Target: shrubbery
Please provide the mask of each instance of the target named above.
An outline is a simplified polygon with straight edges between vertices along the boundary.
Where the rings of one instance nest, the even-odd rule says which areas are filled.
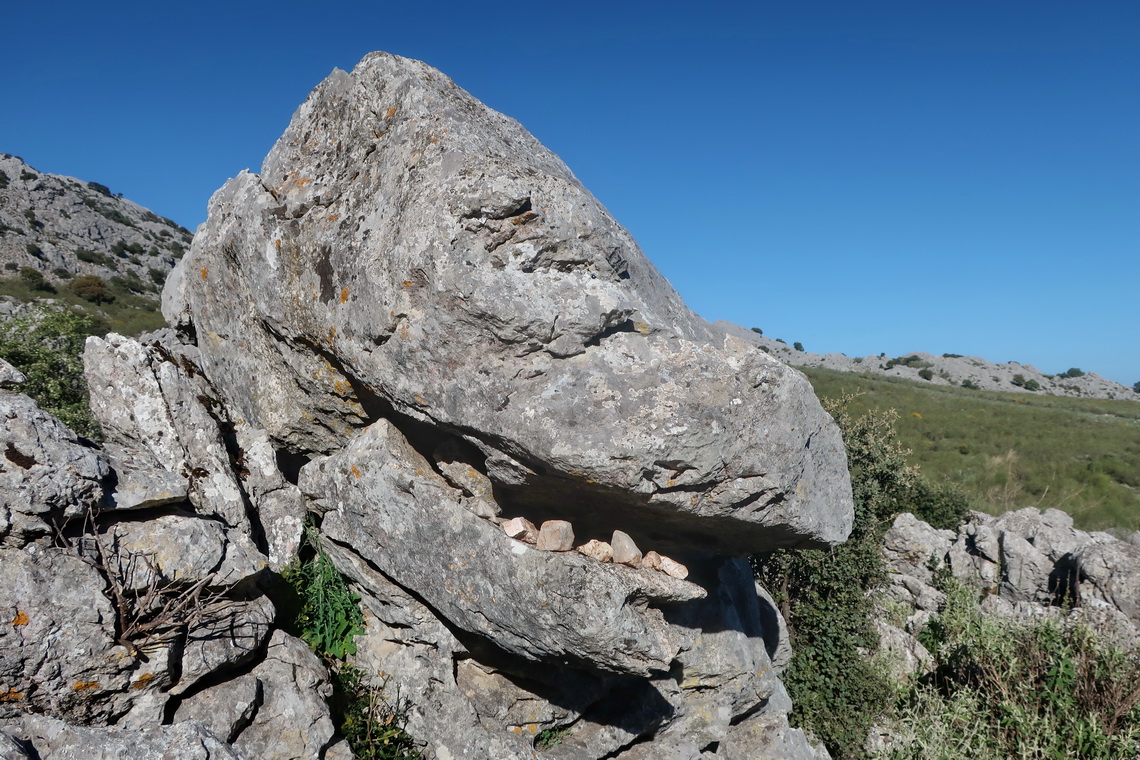
[[[100,277],[93,275],[84,275],[75,278],[69,285],[69,289],[76,295],[95,304],[102,303],[112,303],[116,297],[111,292],[107,283]]]
[[[872,601],[867,592],[885,581],[886,570],[880,547],[883,534],[895,514],[908,510],[939,527],[956,526],[962,521],[968,508],[965,498],[948,486],[931,483],[905,461],[909,452],[898,443],[893,427],[894,413],[870,412],[857,417],[848,411],[852,396],[823,403],[839,425],[846,445],[854,499],[855,521],[848,542],[829,550],[794,551],[781,550],[753,557],[753,568],[786,617],[794,655],[783,679],[795,705],[791,718],[820,738],[836,758],[860,756],[869,727],[891,706],[894,690],[886,669],[865,654],[876,649],[878,640],[871,627]]]
[[[90,318],[60,307],[40,306],[27,315],[0,321],[0,356],[24,373],[29,380],[19,390],[35,399],[44,410],[54,415],[76,432],[90,438],[99,438],[100,429],[90,410],[81,357],[85,340],[95,329]]]
[[[983,616],[978,608],[979,593],[943,572],[940,584],[948,599],[920,637],[934,658],[934,672],[901,694],[895,718],[888,722],[889,747],[877,756],[892,759],[937,757],[1000,760],[1007,758],[1136,758],[1140,753],[1140,655],[1106,645],[1084,624],[1047,620],[1031,624]]]

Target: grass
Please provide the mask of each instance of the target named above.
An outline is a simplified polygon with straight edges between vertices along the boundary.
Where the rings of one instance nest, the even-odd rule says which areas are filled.
[[[803,368],[819,396],[833,399],[850,393],[860,394],[848,404],[848,411],[857,415],[872,410],[896,409],[899,415],[896,426],[901,443],[913,451],[909,460],[926,474],[947,479],[964,491],[974,508],[994,514],[1027,506],[1062,509],[1070,514],[1082,529],[1140,530],[1140,401],[1088,399],[973,390],[952,386],[934,386],[885,376]]]
[[[32,290],[18,277],[0,278],[0,295],[11,296],[24,303],[39,299],[51,298],[58,302],[78,309],[92,319],[94,324],[93,335],[114,332],[129,336],[136,336],[144,332],[165,327],[165,322],[159,310],[158,296],[143,296],[112,285],[108,288],[115,296],[114,302],[96,305],[74,294],[64,282],[56,284],[57,292],[53,293]]]

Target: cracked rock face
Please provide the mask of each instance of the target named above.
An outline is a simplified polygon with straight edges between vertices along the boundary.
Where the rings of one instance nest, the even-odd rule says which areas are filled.
[[[298,556],[302,534],[321,546],[359,599],[366,622],[347,664],[405,713],[407,731],[433,760],[602,760],[816,756],[802,734],[787,727],[788,698],[776,674],[789,656],[779,613],[759,596],[746,554],[782,546],[821,546],[844,540],[851,524],[850,488],[840,436],[802,376],[691,314],[630,238],[561,163],[516,123],[486,108],[439,73],[418,62],[373,53],[351,73],[336,72],[313,92],[258,174],[241,174],[213,196],[209,217],[163,295],[171,328],[133,339],[113,334],[88,340],[84,359],[93,409],[107,436],[102,449],[78,438],[23,396],[0,389],[5,457],[0,464],[0,603],[0,756],[345,758],[328,665],[290,634],[281,571]]]
[[[851,520],[849,484],[839,432],[819,406],[806,379],[744,341],[729,337],[691,313],[634,242],[559,160],[512,120],[485,107],[442,74],[419,62],[379,53],[367,57],[350,73],[336,71],[309,96],[257,174],[244,173],[227,183],[211,200],[209,218],[164,292],[164,315],[186,335],[195,334],[203,367],[230,411],[290,451],[332,453],[360,428],[393,413],[456,432],[481,451],[482,467],[519,512],[543,508],[602,539],[617,526],[668,549],[683,534],[688,544],[731,555],[785,546],[833,544],[846,538]]]

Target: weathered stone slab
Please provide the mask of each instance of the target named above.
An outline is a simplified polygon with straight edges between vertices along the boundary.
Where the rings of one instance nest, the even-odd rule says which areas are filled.
[[[322,531],[329,539],[349,545],[401,585],[417,593],[454,626],[492,638],[502,649],[529,659],[577,660],[586,666],[642,675],[668,668],[680,645],[653,604],[693,600],[706,594],[699,586],[654,573],[597,563],[575,552],[540,552],[507,537],[497,525],[473,515],[458,504],[459,496],[385,419],[356,435],[341,453],[311,462],[301,470],[300,486],[324,515]]]
[[[459,431],[483,453],[486,473],[520,505],[553,507],[583,535],[603,537],[616,526],[647,536],[659,551],[695,546],[738,555],[785,545],[831,545],[847,537],[852,518],[848,475],[839,432],[802,375],[695,316],[622,229],[561,162],[515,122],[485,107],[440,73],[421,63],[377,52],[348,73],[337,71],[312,92],[264,163],[261,174],[241,174],[213,196],[208,218],[164,291],[164,315],[186,335],[196,335],[202,365],[233,417],[244,419],[293,452],[330,452],[388,411]]]

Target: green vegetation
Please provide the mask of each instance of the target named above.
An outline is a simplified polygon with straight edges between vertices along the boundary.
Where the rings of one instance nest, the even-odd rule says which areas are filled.
[[[311,552],[310,558],[304,561],[298,560],[284,570],[283,577],[292,588],[301,602],[295,618],[299,634],[317,653],[342,660],[348,655],[356,652],[354,637],[364,632],[364,619],[359,607],[360,597],[349,591],[345,580],[322,548],[316,526],[310,525],[305,528],[305,541]]]
[[[94,326],[91,334],[101,335],[112,331],[131,336],[166,326],[155,297],[133,293],[128,289],[121,289],[111,284],[108,291],[114,300],[94,303],[73,292],[70,285],[50,296],[59,304],[75,308],[92,320]],[[11,296],[22,302],[33,302],[43,297],[43,293],[32,289],[20,277],[0,278],[0,295]]]
[[[55,293],[57,288],[45,279],[43,273],[32,267],[25,266],[19,269],[19,276],[22,282],[32,291],[51,293]]]
[[[889,412],[851,414],[854,398],[844,397],[824,403],[842,430],[851,474],[855,517],[849,541],[829,550],[794,551],[781,550],[753,557],[753,567],[761,583],[769,590],[788,624],[794,655],[783,679],[795,706],[791,719],[821,739],[835,757],[858,757],[870,726],[890,707],[895,692],[885,667],[864,654],[878,645],[870,621],[873,602],[868,592],[886,580],[885,562],[880,552],[881,538],[895,513],[910,511],[939,528],[959,525],[968,509],[965,499],[948,486],[929,481],[906,462],[907,451],[898,443],[893,427],[896,416]]]
[[[545,750],[556,746],[560,744],[570,730],[570,726],[558,726],[560,727],[549,728],[539,732],[535,737],[534,746],[536,749]]]
[[[803,344],[798,341],[793,343],[793,349],[800,352],[804,352],[805,350]]]
[[[419,747],[405,729],[407,718],[407,704],[398,698],[391,700],[385,695],[387,679],[379,687],[368,685],[366,674],[353,666],[343,665],[335,670],[335,685],[333,708],[341,717],[340,730],[351,748],[354,757],[363,760],[421,760],[423,755]]]
[[[96,304],[113,302],[116,298],[110,291],[107,283],[100,277],[93,275],[84,275],[75,278],[69,285],[71,292],[87,301]]]
[[[19,390],[34,398],[44,410],[54,415],[79,434],[95,439],[100,437],[101,431],[90,410],[81,357],[85,338],[95,332],[95,323],[89,317],[62,307],[40,306],[27,315],[0,321],[0,356],[24,373],[29,380]]]
[[[398,695],[392,700],[386,695],[387,679],[377,686],[369,681],[366,673],[343,661],[356,651],[355,637],[364,633],[364,617],[359,607],[360,597],[349,590],[347,583],[323,549],[317,527],[311,523],[306,525],[302,553],[306,558],[299,558],[283,571],[282,576],[293,596],[282,604],[291,620],[292,631],[306,641],[328,666],[334,677],[333,712],[339,717],[338,724],[355,757],[364,760],[420,760],[422,752],[405,729],[408,706]]]
[[[1140,652],[1124,652],[1100,641],[1085,625],[1046,620],[1030,625],[980,614],[978,593],[946,573],[940,573],[940,584],[948,597],[939,615],[929,623],[920,638],[934,657],[934,672],[901,693],[893,718],[886,724],[892,747],[877,757],[901,760],[912,758],[977,758],[987,760],[1010,758],[1136,758],[1140,753]]]
[[[932,385],[879,375],[843,373],[815,368],[803,368],[821,397],[834,397],[855,393],[863,394],[849,401],[848,412],[856,415],[875,410],[897,409],[900,413],[897,428],[900,442],[913,451],[911,460],[926,473],[957,483],[975,507],[995,514],[1027,506],[1054,507],[1070,513],[1081,529],[1140,529],[1140,402],[1129,400],[1078,399],[1046,395],[969,390],[943,385]]]

